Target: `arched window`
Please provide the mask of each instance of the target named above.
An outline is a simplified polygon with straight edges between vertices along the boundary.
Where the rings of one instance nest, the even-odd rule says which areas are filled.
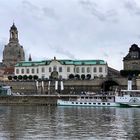
[[[79,73],[79,67],[76,67],[76,73]]]
[[[90,73],[90,67],[87,67],[87,73]]]
[[[52,72],[52,70],[50,66],[49,68],[49,72]]]
[[[85,68],[83,66],[81,71],[83,72],[81,73],[85,73]]]
[[[39,69],[37,67],[37,73],[39,73]]]
[[[28,75],[29,73],[29,69],[27,67],[26,72]]]
[[[102,72],[102,67],[99,67],[99,72]]]
[[[70,67],[67,67],[67,72],[70,72]]]
[[[32,68],[31,72],[32,70],[32,74],[34,74],[34,69]]]
[[[62,72],[62,67],[59,67],[59,72]]]
[[[24,69],[21,69],[21,73],[24,74]]]
[[[16,74],[19,74],[19,69],[16,69]]]
[[[53,71],[57,71],[57,67],[55,65],[53,68]]]
[[[97,68],[95,66],[93,69],[94,74],[95,73],[97,72]]]
[[[42,73],[46,72],[45,71],[45,68],[43,66],[42,68]]]

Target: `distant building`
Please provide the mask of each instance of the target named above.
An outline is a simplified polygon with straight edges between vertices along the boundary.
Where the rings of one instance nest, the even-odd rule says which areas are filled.
[[[36,75],[40,78],[49,78],[64,79],[69,79],[70,75],[73,76],[75,76],[81,78],[81,76],[86,78],[86,77],[90,76],[91,79],[93,79],[96,77],[106,77],[108,72],[108,67],[106,62],[102,60],[61,60],[57,59],[54,57],[55,58],[51,60],[39,61],[28,61],[20,62],[15,65],[15,74],[16,76],[21,75],[28,75],[26,76],[33,75],[31,76]]]
[[[134,44],[130,47],[129,52],[129,53],[125,56],[123,60],[124,70],[140,70],[140,49],[137,44]]]
[[[13,22],[12,28],[11,26],[10,31],[10,35],[9,42],[6,46],[5,44],[5,47],[3,51],[3,58],[2,62],[5,68],[6,67],[14,67],[15,64],[20,61],[25,61],[25,56],[23,46],[22,47],[19,43],[18,35],[18,31],[17,28]]]

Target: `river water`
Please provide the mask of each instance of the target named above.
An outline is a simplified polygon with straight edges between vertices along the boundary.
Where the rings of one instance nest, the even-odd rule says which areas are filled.
[[[66,107],[50,106],[52,107],[44,106],[0,106],[0,140],[62,140],[119,140],[140,140],[140,108],[117,108],[109,107],[111,108],[93,107]]]

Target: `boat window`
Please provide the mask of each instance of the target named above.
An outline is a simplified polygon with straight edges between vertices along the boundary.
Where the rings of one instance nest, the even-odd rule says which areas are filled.
[[[92,103],[95,104],[96,106],[96,103]]]
[[[110,103],[107,103],[107,105],[110,105]]]
[[[82,104],[82,102],[79,103]]]
[[[74,102],[71,103],[74,104]]]
[[[78,104],[78,102],[75,103]]]
[[[108,97],[108,99],[113,99],[110,97]]]
[[[104,105],[105,105],[105,103],[101,103]]]
[[[94,97],[89,97],[91,99]]]
[[[85,103],[83,104],[88,104],[86,103]]]
[[[99,106],[101,103],[98,103]]]
[[[88,99],[88,97],[85,98]]]
[[[81,99],[84,99],[84,97],[81,97]]]
[[[97,99],[97,97],[94,97],[94,99]]]
[[[91,104],[90,102],[89,104]]]

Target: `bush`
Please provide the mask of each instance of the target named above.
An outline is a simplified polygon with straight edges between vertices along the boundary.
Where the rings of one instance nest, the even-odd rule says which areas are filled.
[[[36,76],[35,74],[33,77],[34,80],[37,80],[38,78],[37,74]]]
[[[27,80],[28,76],[27,75],[23,75],[23,79],[26,80]]]
[[[12,80],[12,76],[8,76],[8,80]]]
[[[86,77],[89,81],[91,79],[91,75],[89,74],[88,73]]]
[[[12,77],[15,79],[13,80],[17,80],[17,76]]]
[[[74,79],[74,75],[72,74],[70,74],[69,77],[69,79]]]
[[[85,75],[83,73],[81,76],[82,81],[83,80],[85,79]]]
[[[31,80],[34,78],[32,77],[34,76],[30,75],[27,77]]]
[[[20,80],[22,80],[23,76],[22,78],[22,75],[19,75],[18,78]]]

